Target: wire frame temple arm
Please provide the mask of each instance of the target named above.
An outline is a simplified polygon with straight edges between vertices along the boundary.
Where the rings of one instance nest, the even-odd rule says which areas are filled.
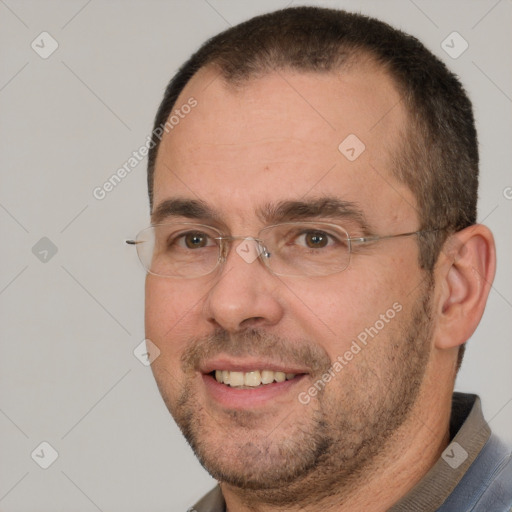
[[[438,229],[431,230],[421,230],[413,232],[402,233],[393,235],[389,235],[381,236],[377,235],[364,237],[354,237],[356,238],[349,237],[348,240],[353,243],[365,243],[382,240],[415,235],[432,232],[441,231]]]

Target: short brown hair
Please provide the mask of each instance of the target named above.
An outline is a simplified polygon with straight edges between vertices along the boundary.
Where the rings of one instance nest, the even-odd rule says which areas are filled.
[[[417,39],[376,19],[346,11],[313,7],[298,7],[281,10],[252,18],[211,38],[180,68],[167,87],[154,122],[154,129],[164,126],[182,90],[199,69],[209,65],[215,66],[229,84],[239,84],[273,71],[284,70],[327,72],[339,69],[361,56],[370,56],[391,76],[403,101],[409,121],[401,136],[401,147],[392,155],[394,176],[409,187],[417,199],[420,229],[440,229],[420,237],[420,266],[427,271],[432,271],[449,232],[462,229],[476,222],[478,178],[478,144],[471,103],[457,77]],[[154,146],[148,154],[148,188],[151,206],[153,193],[153,176],[160,140],[153,131]],[[459,365],[462,358],[462,349],[459,354]]]

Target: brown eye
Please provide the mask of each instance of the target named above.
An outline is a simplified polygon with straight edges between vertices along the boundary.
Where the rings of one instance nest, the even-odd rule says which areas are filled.
[[[208,240],[208,236],[203,233],[189,233],[184,236],[184,241],[187,248],[192,249],[201,248],[207,246]]]
[[[327,246],[329,242],[329,238],[328,235],[322,232],[309,232],[304,234],[304,238],[306,245],[310,248],[323,248]]]

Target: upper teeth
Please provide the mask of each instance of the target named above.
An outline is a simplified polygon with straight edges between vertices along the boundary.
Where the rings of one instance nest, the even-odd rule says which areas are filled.
[[[232,387],[238,387],[243,386],[256,387],[262,384],[269,384],[275,381],[280,382],[294,378],[296,374],[288,373],[277,371],[276,372],[269,370],[244,372],[220,370],[215,370],[215,377],[218,382],[230,385]]]

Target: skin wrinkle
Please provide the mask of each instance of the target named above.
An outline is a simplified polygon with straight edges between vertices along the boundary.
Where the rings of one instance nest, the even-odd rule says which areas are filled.
[[[218,233],[238,239],[218,243],[229,252],[217,253],[211,243],[206,245],[204,267],[212,268],[217,254],[221,257],[209,275],[184,280],[146,275],[146,335],[161,351],[151,367],[165,403],[204,467],[218,480],[229,512],[386,512],[406,496],[428,512],[439,506],[445,496],[417,492],[450,441],[449,425],[454,383],[464,346],[480,320],[495,271],[493,238],[486,226],[475,224],[478,181],[478,146],[471,103],[458,78],[417,39],[372,18],[337,10],[299,7],[259,16],[210,38],[172,77],[158,110],[148,156],[148,189],[153,219],[166,202],[181,200],[184,216],[167,218],[211,225]],[[415,232],[416,236],[400,237],[354,246],[345,271],[316,277],[273,275],[267,253],[249,263],[239,237],[256,236],[270,221],[261,212],[283,202],[324,200],[347,201],[363,215],[331,217],[353,237],[371,234],[378,237]],[[234,390],[213,380],[214,370],[262,370],[266,366],[303,375],[286,383],[250,390]],[[171,229],[160,228],[159,248],[170,247],[185,258],[174,267],[158,267],[166,257],[153,261],[163,274],[183,268],[190,242],[205,242],[206,238],[172,238]],[[289,237],[284,245],[272,245],[269,237],[267,247],[274,256],[297,255]],[[341,357],[341,370],[314,394],[315,386]],[[294,205],[303,211],[286,213],[312,220],[311,206]],[[197,199],[210,209],[206,213],[192,204]],[[348,140],[360,154],[349,157]],[[316,257],[318,246],[307,251],[309,259]],[[325,208],[315,221],[327,221]],[[311,398],[306,405],[299,399],[301,393]]]
[[[401,328],[407,337],[406,343],[401,349],[397,343],[398,355],[388,357],[395,367],[390,372],[399,386],[390,386],[392,399],[398,400],[391,408],[384,403],[367,406],[364,415],[353,410],[348,414],[338,413],[336,421],[328,422],[325,411],[317,410],[314,428],[308,428],[299,423],[295,430],[295,438],[303,438],[302,442],[295,442],[288,450],[277,446],[281,459],[290,461],[297,452],[304,453],[294,472],[287,466],[269,472],[268,465],[275,457],[271,438],[263,451],[249,441],[239,447],[240,457],[247,461],[248,466],[267,460],[265,473],[257,475],[257,482],[246,476],[227,472],[215,461],[222,460],[222,450],[212,455],[201,442],[206,427],[195,422],[197,406],[191,386],[183,388],[174,415],[177,422],[201,462],[216,479],[244,489],[244,503],[259,502],[281,507],[292,505],[298,501],[306,505],[312,505],[319,499],[324,499],[334,494],[349,493],[350,487],[360,484],[357,478],[365,478],[364,469],[377,457],[389,432],[394,432],[405,420],[413,405],[421,385],[421,378],[430,350],[428,339],[431,333],[430,297],[432,282],[422,290],[423,298],[416,307],[409,325]],[[255,331],[246,331],[234,338],[225,332],[219,332],[204,339],[190,339],[188,350],[182,355],[182,370],[193,379],[193,373],[203,361],[223,352],[238,355],[260,355],[287,362],[310,367],[313,383],[334,363],[317,347],[307,342],[290,342]],[[238,428],[249,432],[258,421],[258,415],[250,411],[234,411],[229,415]],[[375,379],[374,371],[367,368],[366,375],[356,380],[363,383]],[[325,407],[337,408],[335,404],[326,401]],[[319,478],[323,482],[322,491],[318,491]],[[304,452],[304,444],[313,449]],[[367,432],[366,436],[361,436],[360,431]]]
[[[270,142],[284,142],[288,144],[293,143],[302,144],[302,141],[299,139],[290,138],[286,137],[264,137],[256,140],[244,142],[243,144],[239,143],[204,143],[205,148],[209,145],[213,147],[230,147],[237,148],[250,146],[257,145],[266,144]]]
[[[356,251],[347,270],[327,277],[278,279],[259,264],[246,264],[234,251],[217,274],[181,283],[148,275],[146,287],[146,334],[162,352],[151,367],[164,401],[203,465],[219,480],[230,510],[316,510],[321,501],[322,510],[366,510],[369,499],[375,512],[397,500],[387,492],[404,492],[420,479],[445,446],[447,430],[446,411],[426,430],[418,403],[437,404],[424,385],[432,350],[432,323],[428,315],[431,284],[418,265],[418,247],[415,239],[391,239]],[[397,147],[394,135],[406,116],[399,104],[365,138],[366,149],[356,161],[350,163],[336,149],[347,133],[360,134],[378,113],[398,103],[386,76],[360,69],[348,82],[325,75],[312,81],[310,75],[292,77],[305,95],[316,98],[314,105],[339,120],[336,134],[290,90],[278,86],[283,81],[271,75],[248,84],[234,95],[215,80],[201,97],[202,84],[212,82],[207,72],[193,78],[182,95],[199,99],[195,113],[163,139],[156,164],[154,202],[157,206],[170,197],[192,198],[188,187],[215,208],[230,233],[257,233],[262,226],[255,212],[269,202],[294,201],[315,184],[306,199],[333,196],[358,204],[375,234],[415,231],[419,223],[413,194],[391,176],[389,154],[378,149]],[[234,409],[222,407],[209,397],[198,370],[200,362],[214,355],[268,354],[285,363],[296,361],[324,368],[350,348],[351,341],[397,301],[404,309],[305,407],[296,397],[316,380],[308,375],[296,387],[296,391],[256,409]],[[243,141],[278,136],[281,132],[305,141],[298,153],[285,143],[264,145],[248,159]],[[269,116],[240,124],[251,112],[247,105],[264,104]],[[374,481],[384,481],[391,464],[395,466],[393,486],[371,487]],[[395,187],[386,187],[368,163],[379,169]],[[412,467],[407,457],[415,457],[414,448],[422,451],[420,462]],[[225,141],[239,141],[238,152],[231,147],[225,152]],[[221,114],[223,130],[214,132]],[[373,89],[358,86],[372,79]],[[337,161],[336,172],[324,174]],[[359,102],[367,106],[362,112],[355,107]],[[357,494],[368,488],[373,490],[370,495]],[[412,283],[425,282],[411,292]]]

